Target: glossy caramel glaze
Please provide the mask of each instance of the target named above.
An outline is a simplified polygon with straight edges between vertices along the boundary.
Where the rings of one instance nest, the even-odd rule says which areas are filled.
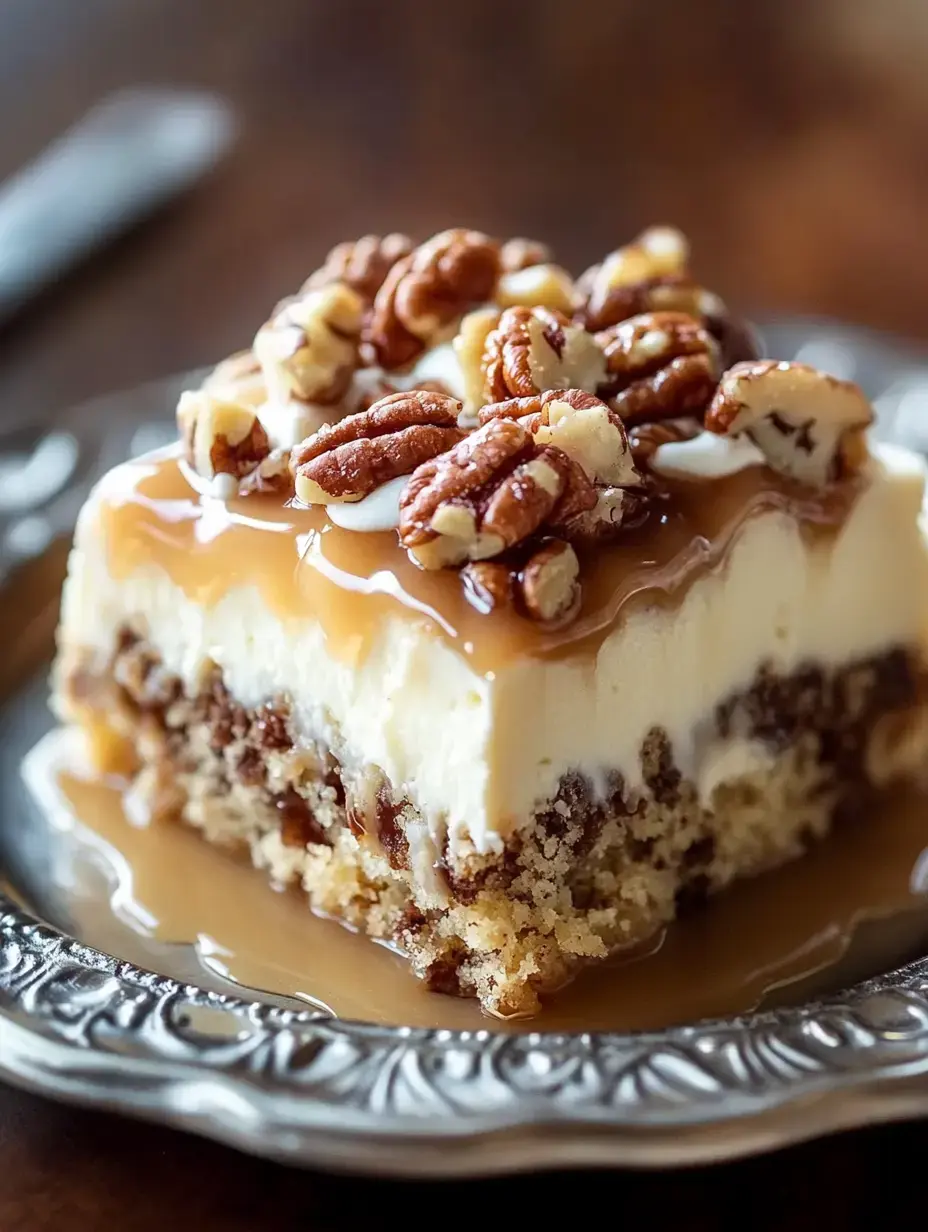
[[[349,662],[359,661],[384,618],[400,613],[456,647],[480,674],[492,673],[517,656],[554,657],[593,651],[632,605],[672,602],[698,573],[721,561],[736,532],[749,519],[776,508],[790,513],[809,534],[834,534],[856,497],[860,484],[846,481],[820,493],[801,488],[764,467],[753,467],[721,480],[663,480],[646,521],[612,543],[592,545],[581,550],[583,603],[578,617],[566,627],[552,632],[510,611],[480,612],[467,601],[456,570],[426,572],[417,567],[398,544],[396,532],[360,533],[335,527],[321,508],[308,508],[273,495],[251,494],[225,502],[199,491],[173,446],[129,464],[120,471],[121,485],[110,485],[101,515],[111,573],[121,579],[150,564],[159,565],[193,602],[211,606],[236,586],[257,585],[268,608],[285,621],[310,616],[323,624],[332,653]]]

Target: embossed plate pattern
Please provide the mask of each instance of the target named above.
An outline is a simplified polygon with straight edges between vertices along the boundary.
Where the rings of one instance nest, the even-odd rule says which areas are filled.
[[[338,1021],[178,983],[101,953],[40,922],[0,892],[0,1076],[49,1095],[163,1121],[281,1160],[388,1174],[430,1176],[475,1175],[564,1166],[623,1164],[659,1166],[719,1159],[784,1145],[835,1129],[928,1112],[928,957],[822,1003],[645,1034],[523,1035],[388,1028]],[[92,479],[121,456],[162,439],[179,382],[167,382],[61,416],[38,429],[16,429],[0,447],[0,576],[38,554],[68,529]],[[818,321],[767,326],[768,352],[801,357],[862,383],[881,409],[883,428],[924,448],[919,420],[928,421],[928,370],[920,360],[867,335]],[[49,722],[22,699],[0,717],[0,778],[9,785],[21,755]],[[0,788],[0,872],[15,881],[18,848],[27,841],[28,821],[21,795]],[[42,448],[58,467],[59,479],[41,486],[32,504],[5,480]]]

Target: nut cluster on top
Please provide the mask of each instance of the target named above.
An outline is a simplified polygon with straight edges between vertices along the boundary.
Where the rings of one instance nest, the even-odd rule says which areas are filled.
[[[654,226],[573,281],[541,244],[518,238],[501,243],[465,228],[442,232],[417,247],[404,235],[370,236],[337,246],[296,295],[278,305],[249,352],[221,363],[199,390],[183,394],[177,413],[189,463],[222,494],[275,491],[315,506],[361,501],[392,480],[400,483],[398,535],[409,554],[423,569],[458,569],[470,602],[488,610],[506,605],[546,625],[571,620],[580,606],[579,544],[614,538],[642,522],[662,483],[649,466],[649,449],[636,447],[636,434],[659,431],[751,438],[770,467],[799,483],[822,487],[862,466],[871,409],[858,388],[800,364],[759,360],[750,331],[690,274],[688,245],[678,230]],[[449,342],[460,374],[454,392],[419,365]],[[297,429],[290,440],[274,439],[272,420],[284,411]]]

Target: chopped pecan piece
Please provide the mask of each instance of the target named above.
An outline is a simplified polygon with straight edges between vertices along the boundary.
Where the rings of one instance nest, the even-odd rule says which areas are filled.
[[[819,486],[858,471],[868,458],[865,433],[874,416],[869,403],[858,385],[829,376],[805,364],[769,360],[738,364],[724,375],[705,419],[707,430],[727,436],[747,435],[757,445],[772,468],[800,482]]]
[[[294,474],[296,496],[306,504],[326,504],[359,500],[390,480],[411,473],[424,462],[444,452],[461,440],[463,433],[456,425],[461,403],[445,395],[422,390],[397,392],[375,403],[369,410],[347,417],[334,425],[327,425],[293,450],[290,464]]]
[[[221,400],[205,390],[184,392],[181,396],[177,410],[177,419],[188,462],[201,477],[212,480],[221,475],[241,477],[253,470],[271,452],[268,437],[253,408],[239,403]]]
[[[552,257],[550,247],[538,241],[524,237],[512,237],[502,245],[500,252],[501,267],[504,274],[522,271],[533,266],[549,263]]]
[[[439,234],[393,265],[377,294],[365,333],[365,341],[370,343],[381,366],[388,370],[401,367],[410,362],[468,310],[491,298],[500,273],[500,248],[482,233],[455,228]]]
[[[542,544],[521,568],[518,579],[519,598],[526,613],[535,621],[549,625],[567,624],[576,615],[581,601],[581,590],[579,580],[579,561],[572,546],[562,540],[551,539]]]
[[[270,398],[283,404],[293,399],[330,406],[344,397],[359,362],[359,343],[363,306],[360,297],[345,284],[334,283],[280,304],[273,318],[259,330],[254,343],[254,351],[261,364]]]
[[[577,281],[578,317],[589,330],[598,331],[618,322],[633,313],[616,314],[624,301],[620,298],[625,293],[637,294],[638,288],[667,277],[688,277],[689,245],[682,233],[673,228],[660,226],[647,229],[634,241],[608,254],[602,262],[587,269]]]
[[[496,560],[483,560],[466,564],[460,573],[465,593],[473,606],[483,612],[513,609],[535,621],[551,627],[567,623],[576,615],[580,603],[579,562],[573,548],[563,540],[547,539],[533,547],[521,564]]]
[[[721,298],[697,284],[688,270],[689,246],[684,236],[673,228],[655,227],[646,231],[634,242],[609,254],[602,263],[587,270],[577,282],[575,295],[576,317],[590,331],[599,332],[631,317],[650,312],[681,312],[700,319],[719,344],[723,369],[739,361],[758,357],[757,343],[747,325],[732,316]]]
[[[573,280],[565,270],[553,264],[540,264],[501,274],[494,299],[502,307],[542,307],[567,314],[571,313],[574,300]]]
[[[567,517],[558,510],[558,515],[550,521],[550,530],[571,541],[592,543],[612,539],[629,528],[640,525],[650,508],[649,493],[644,487],[629,488],[612,485],[597,485],[593,491],[594,499],[590,506],[571,512]]]
[[[514,599],[515,576],[511,567],[503,562],[494,560],[482,560],[466,564],[461,571],[461,579],[468,600],[477,610],[486,613],[511,607]]]
[[[570,462],[557,449],[536,447],[529,429],[514,420],[495,419],[480,427],[448,452],[423,464],[411,477],[400,500],[400,540],[422,567],[430,569],[493,557],[528,538],[548,520],[567,488]]]
[[[290,451],[283,449],[276,449],[271,452],[252,470],[242,480],[239,490],[241,495],[248,495],[252,493],[265,494],[273,494],[285,497],[293,496],[294,490],[294,481],[290,466]]]
[[[662,312],[638,315],[595,335],[606,359],[607,374],[600,392],[619,413],[627,425],[702,413],[714,393],[719,375],[718,349],[714,340],[696,319],[683,313]]]
[[[485,371],[485,395],[488,402],[498,402],[509,398],[530,396],[551,389],[575,388],[592,390],[602,381],[604,372],[603,356],[595,340],[584,330],[571,325],[561,313],[544,308],[513,307],[503,312],[496,327],[487,337],[483,360]]]
[[[484,376],[483,357],[488,337],[498,323],[501,313],[495,306],[475,310],[465,315],[452,344],[462,375],[464,398],[464,413],[472,420],[484,402]]]
[[[619,416],[598,397],[578,389],[555,389],[534,397],[510,399],[486,406],[481,410],[479,418],[482,424],[500,418],[519,420],[529,426],[538,444],[555,446],[580,466],[593,483],[623,486],[640,486],[642,477],[634,465],[624,424]]]
[[[390,233],[385,236],[367,235],[356,240],[339,243],[330,250],[323,265],[313,273],[304,285],[303,291],[318,289],[339,282],[346,284],[368,305],[372,303],[391,268],[414,250],[412,240],[402,233]]]

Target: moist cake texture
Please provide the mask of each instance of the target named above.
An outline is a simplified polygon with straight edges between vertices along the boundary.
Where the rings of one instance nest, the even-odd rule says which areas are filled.
[[[417,247],[401,235],[339,245],[296,295],[278,305],[249,352],[231,358],[180,400],[178,445],[119,466],[100,483],[81,515],[65,590],[54,700],[62,720],[82,726],[97,767],[130,772],[129,812],[156,825],[186,821],[213,842],[241,847],[277,882],[302,884],[312,906],[397,946],[434,989],[478,997],[489,1013],[529,1013],[582,965],[643,944],[685,907],[730,883],[798,856],[840,816],[892,781],[920,774],[928,740],[925,650],[928,572],[921,526],[924,465],[902,449],[867,444],[871,410],[859,389],[802,365],[758,359],[751,333],[691,276],[683,236],[655,227],[574,280],[537,244],[451,230]]]

